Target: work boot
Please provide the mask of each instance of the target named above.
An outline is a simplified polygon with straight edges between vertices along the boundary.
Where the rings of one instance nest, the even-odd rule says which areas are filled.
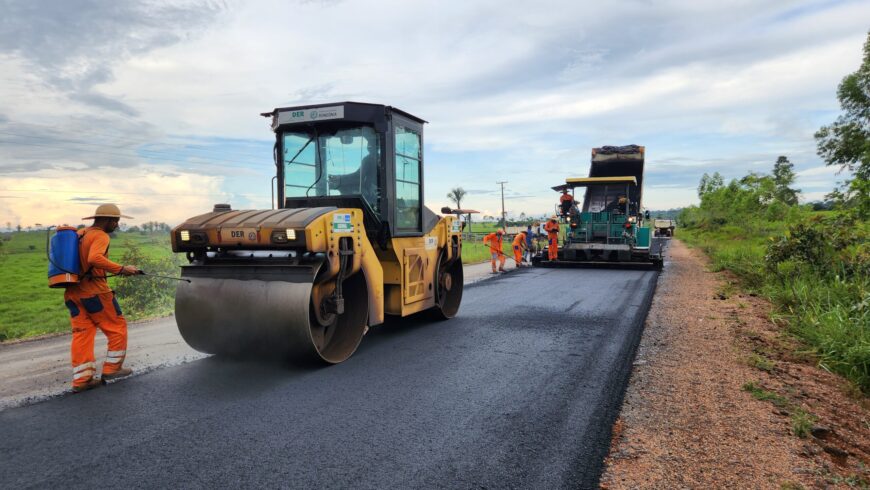
[[[129,368],[122,368],[117,371],[112,373],[102,375],[102,379],[107,381],[122,378],[131,375],[133,372],[133,370]]]
[[[96,388],[97,388],[104,383],[99,379],[93,378],[83,385],[73,386],[72,391],[74,393],[78,393]]]
[[[505,267],[499,267],[498,271],[501,272],[505,272],[507,271],[503,268]]]

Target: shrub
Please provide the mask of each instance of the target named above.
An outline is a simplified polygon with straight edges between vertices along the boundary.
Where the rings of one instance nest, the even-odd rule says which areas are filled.
[[[146,276],[119,277],[114,289],[118,294],[119,301],[129,319],[136,319],[170,313],[173,309],[175,292],[177,285],[176,281]],[[135,265],[139,268],[149,273],[170,276],[177,276],[180,264],[177,256],[157,259],[149,257],[143,253],[138,245],[131,243],[126,243],[126,250],[121,259],[121,263]]]

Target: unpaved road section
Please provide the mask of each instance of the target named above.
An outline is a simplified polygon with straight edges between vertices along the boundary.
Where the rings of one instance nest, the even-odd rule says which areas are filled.
[[[235,361],[215,356],[161,369],[78,395],[0,411],[0,488],[42,487],[151,487],[434,488],[588,488],[595,487],[657,277],[655,271],[529,268],[469,286],[458,317],[438,323],[418,317],[372,329],[355,355],[342,364],[315,370],[259,361]]]
[[[0,343],[0,400],[0,410],[29,403],[64,394],[70,390],[71,369],[70,362],[70,335],[62,335],[48,338],[22,342]],[[206,357],[188,346],[179,334],[174,317],[168,317],[155,320],[129,324],[128,355],[125,365],[132,368],[137,375],[162,367],[175,365]],[[465,284],[469,285],[492,276],[489,263],[464,266]],[[106,338],[99,332],[96,337],[95,350],[98,365],[102,364],[106,351]],[[64,308],[59,297],[58,308]]]
[[[805,350],[768,319],[772,308],[763,299],[746,295],[726,286],[727,274],[709,272],[705,256],[675,240],[669,248],[670,261],[659,279],[659,286],[649,313],[619,421],[614,430],[613,444],[600,487],[608,489],[755,488],[761,489],[802,488],[865,488],[870,478],[870,411],[863,407],[866,399],[846,396],[843,380],[815,366],[813,359],[795,359],[795,353]],[[801,438],[796,435],[793,421],[812,416],[813,431]],[[757,388],[755,397],[745,388],[748,382]]]

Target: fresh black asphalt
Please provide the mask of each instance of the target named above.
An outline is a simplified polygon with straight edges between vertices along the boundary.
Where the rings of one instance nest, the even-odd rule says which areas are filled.
[[[97,390],[0,412],[0,488],[222,488],[226,487],[341,488],[595,488],[658,275],[654,271],[534,268],[504,275],[467,287],[459,316],[443,323],[417,317],[371,329],[354,357],[339,365],[318,369],[294,367],[272,361],[234,360],[212,357],[123,380]]]

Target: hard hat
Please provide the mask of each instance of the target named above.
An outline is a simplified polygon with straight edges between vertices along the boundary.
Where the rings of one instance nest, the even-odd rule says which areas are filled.
[[[550,219],[552,220],[556,220],[558,219],[557,215],[552,215]]]
[[[132,219],[131,216],[122,215],[120,210],[118,206],[114,204],[109,203],[107,204],[102,204],[98,206],[94,214],[94,215],[82,218],[83,220],[88,219],[93,219],[101,217],[114,218],[123,218]]]

